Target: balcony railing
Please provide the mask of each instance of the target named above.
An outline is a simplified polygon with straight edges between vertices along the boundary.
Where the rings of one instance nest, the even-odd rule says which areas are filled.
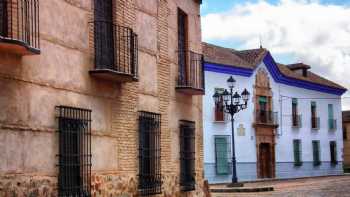
[[[21,55],[29,55],[40,54],[40,45],[39,22],[39,0],[0,0],[0,50]]]
[[[295,128],[301,128],[302,126],[302,116],[300,115],[292,115],[291,119],[292,123],[292,127]]]
[[[320,118],[318,117],[311,117],[311,128],[315,130],[321,129],[320,128]]]
[[[116,25],[111,22],[103,21],[93,21],[94,39],[94,46],[95,68],[89,72],[94,76],[102,78],[109,80],[123,82],[129,82],[137,80],[138,70],[138,40],[136,35],[131,28]]]
[[[336,130],[337,128],[337,120],[335,119],[328,119],[328,126],[329,130]]]
[[[257,110],[256,113],[255,119],[256,119],[255,123],[258,124],[276,125],[278,125],[278,113],[276,112],[260,110]]]
[[[181,92],[192,95],[204,95],[205,88],[204,87],[204,66],[203,55],[190,51],[178,51],[178,56],[179,74],[178,76],[176,89]]]

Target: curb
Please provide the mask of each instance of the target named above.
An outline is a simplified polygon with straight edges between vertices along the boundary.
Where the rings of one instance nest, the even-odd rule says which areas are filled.
[[[272,187],[261,187],[257,188],[222,188],[214,189],[210,189],[210,192],[215,193],[244,193],[261,192],[265,192],[274,191],[274,188]]]
[[[278,178],[269,179],[265,179],[249,181],[243,181],[239,183],[253,183],[268,182],[285,181],[294,180],[309,179],[322,178],[333,177],[337,177],[350,176],[350,173],[343,173],[345,174],[337,175],[333,175],[319,176],[305,177],[289,178],[284,178],[276,179]],[[214,183],[212,184],[208,184],[211,185],[223,185],[228,183]]]

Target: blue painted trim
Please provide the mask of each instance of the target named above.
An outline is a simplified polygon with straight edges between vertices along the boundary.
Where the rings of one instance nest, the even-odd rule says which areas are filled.
[[[273,58],[269,51],[264,57],[263,61],[273,78],[276,82],[291,86],[312,90],[340,96],[344,94],[347,90],[332,87],[311,82],[300,80],[286,76],[282,74]],[[247,77],[251,77],[254,71],[253,69],[242,68],[238,67],[219,64],[205,62],[204,66],[204,70],[207,71],[228,74],[237,75]]]
[[[283,75],[280,71],[278,67],[270,53],[268,52],[264,58],[263,61],[269,71],[276,82],[291,86],[317,91],[336,95],[340,96],[346,92],[348,90],[341,89],[319,84],[301,80],[296,79]]]
[[[253,69],[242,68],[231,66],[218,64],[205,62],[204,66],[204,70],[207,71],[215,72],[220,73],[236,75],[248,77],[252,76],[253,72]]]

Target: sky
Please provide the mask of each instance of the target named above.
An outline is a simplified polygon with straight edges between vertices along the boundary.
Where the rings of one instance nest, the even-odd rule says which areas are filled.
[[[287,64],[301,62],[312,66],[312,71],[349,89],[350,90],[350,0],[204,0],[201,7],[202,35],[204,41],[226,47],[238,49],[245,49],[258,48],[261,42],[263,47],[268,49],[272,54],[276,61]],[[342,96],[344,97],[342,101],[344,110],[350,110],[350,91]]]

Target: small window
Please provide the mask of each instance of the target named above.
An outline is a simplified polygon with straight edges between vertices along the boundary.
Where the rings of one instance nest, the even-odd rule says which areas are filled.
[[[292,101],[292,126],[294,127],[298,127],[300,124],[300,120],[298,114],[298,100],[295,98],[293,98]]]
[[[160,194],[161,192],[162,181],[161,180],[161,163],[160,156],[161,158],[160,145],[160,122],[161,118],[160,114],[157,114],[149,112],[139,112],[139,189],[140,195],[149,195]]]
[[[311,125],[312,129],[318,129],[319,127],[319,120],[317,116],[317,109],[316,102],[312,101],[311,104]]]
[[[301,141],[302,140],[296,139],[294,140],[293,141],[294,158],[294,165],[297,166],[301,166],[302,164],[302,158],[301,158],[302,156]]]
[[[223,97],[220,97],[220,100],[218,104],[216,105],[215,106],[215,121],[225,121],[225,119],[224,104]],[[215,88],[215,92],[219,93],[220,95],[224,92],[224,88]]]
[[[328,104],[328,126],[329,130],[334,130],[336,127],[336,120],[334,118],[334,111],[333,106],[332,104]]]
[[[196,185],[195,178],[195,123],[190,121],[180,121],[180,163],[181,169],[180,182],[181,190],[184,191],[188,191],[195,190],[195,183]]]
[[[313,142],[312,140],[313,156],[313,162],[314,166],[319,166],[321,164],[320,157],[320,142],[318,140],[314,140]]]
[[[230,136],[215,136],[215,149],[216,169],[216,173],[219,175],[228,175],[230,172],[230,165],[229,167],[230,161],[230,151],[231,153],[230,144]]]
[[[91,110],[62,106],[57,107],[59,139],[59,163],[58,190],[59,196],[91,196]]]
[[[337,163],[337,154],[336,141],[330,141],[330,151],[331,163],[332,165],[336,165]]]

